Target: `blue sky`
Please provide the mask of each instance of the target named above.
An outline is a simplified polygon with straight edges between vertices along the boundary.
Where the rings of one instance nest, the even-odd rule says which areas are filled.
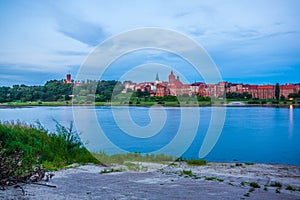
[[[234,0],[220,1],[153,1],[97,1],[89,0],[85,1],[67,0],[57,1],[1,0],[0,8],[0,85],[27,84],[43,84],[50,79],[63,79],[66,73],[71,73],[74,78],[78,70],[89,54],[99,43],[119,33],[142,27],[157,27],[171,29],[182,33],[196,41],[206,50],[216,64],[224,80],[232,82],[238,82],[264,84],[284,83],[289,82],[300,83],[300,11],[300,1],[294,0],[279,1],[273,0],[258,1],[252,0],[238,1]],[[160,52],[155,54],[146,52],[135,55],[128,55],[116,62],[118,66],[107,71],[106,79],[118,79],[117,74],[119,65],[125,71],[144,63],[156,63],[175,68],[185,64],[177,56]],[[202,79],[190,70],[186,70],[181,72],[189,82]],[[145,80],[154,80],[156,68],[138,77],[136,81]],[[161,79],[166,79],[165,71],[161,71]]]

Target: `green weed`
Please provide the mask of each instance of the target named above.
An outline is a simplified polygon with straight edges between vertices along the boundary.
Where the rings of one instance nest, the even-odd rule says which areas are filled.
[[[113,168],[109,170],[105,169],[100,171],[100,174],[110,173],[121,172],[125,170],[120,168],[116,169]]]
[[[212,181],[218,179],[215,177],[205,177],[205,180]]]
[[[269,185],[272,187],[276,187],[281,188],[282,186],[283,185],[279,182],[274,182]]]
[[[254,182],[250,182],[250,184],[249,185],[253,188],[260,188],[260,185],[258,183]]]
[[[182,175],[186,175],[192,177],[193,175],[192,171],[190,170],[182,170],[180,174],[182,177]]]
[[[289,185],[287,185],[285,189],[287,190],[294,191],[296,190],[293,186]]]
[[[193,166],[199,166],[206,165],[207,164],[206,160],[201,160],[193,159],[189,159],[191,160],[186,160],[187,164]]]

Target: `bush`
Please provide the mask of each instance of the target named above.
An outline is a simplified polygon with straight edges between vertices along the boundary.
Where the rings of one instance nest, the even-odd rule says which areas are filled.
[[[260,188],[260,185],[259,184],[255,182],[251,182],[249,185],[253,188]]]
[[[192,159],[190,160],[186,160],[187,164],[190,165],[197,166],[206,165],[207,161],[206,163],[206,160],[202,160]]]
[[[289,185],[287,185],[285,189],[287,190],[294,191],[296,190],[293,186]]]
[[[274,182],[270,184],[270,186],[275,187],[281,188],[282,186],[283,185],[279,182]]]
[[[10,122],[0,123],[0,141],[2,145],[1,151],[4,151],[4,155],[7,157],[14,155],[16,149],[20,152],[22,152],[22,163],[31,163],[32,167],[38,158],[39,163],[46,166],[52,166],[54,168],[60,168],[66,165],[74,163],[85,163],[90,162],[95,163],[99,163],[88,151],[86,148],[84,148],[77,132],[73,130],[73,124],[71,123],[69,129],[57,123],[56,127],[58,132],[54,133],[49,133],[39,124],[35,125],[29,125],[18,121],[16,122]]]
[[[9,154],[7,153],[5,149],[3,149],[1,143],[0,144],[0,161],[1,159],[0,166],[0,186],[2,187],[16,184],[19,182],[35,182],[39,181],[43,179],[45,175],[45,169],[43,168],[39,165],[35,163],[27,162],[22,160],[24,155],[22,151],[20,151],[17,149],[13,152]],[[37,165],[32,165],[35,164]]]
[[[218,179],[215,177],[205,177],[205,180],[212,181]]]
[[[181,175],[193,176],[193,174],[191,170],[183,170],[181,173]]]

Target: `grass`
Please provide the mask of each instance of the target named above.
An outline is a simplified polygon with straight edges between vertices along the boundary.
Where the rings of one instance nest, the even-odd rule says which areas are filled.
[[[207,164],[206,160],[201,160],[193,159],[189,159],[191,160],[186,160],[186,162],[188,165],[195,166],[199,166],[206,165]]]
[[[250,182],[250,184],[249,185],[253,188],[260,188],[260,185],[258,183],[254,182]]]
[[[123,164],[127,161],[130,162],[144,162],[163,163],[168,163],[174,161],[174,158],[171,156],[167,156],[163,154],[143,154],[136,152],[138,153],[133,153],[117,154],[109,155],[104,152],[99,152],[101,153],[93,153],[93,154],[95,157],[96,158],[103,163],[110,164]]]
[[[233,186],[235,185],[231,182],[230,182],[227,184]]]
[[[282,187],[282,184],[279,182],[274,182],[270,184],[271,187],[275,187],[280,188]]]
[[[223,182],[225,180],[220,178],[219,178],[215,179],[219,182]]]
[[[249,183],[247,182],[241,182],[240,184],[243,186],[247,185]]]
[[[254,165],[254,163],[252,162],[246,162],[245,165]]]
[[[289,185],[287,185],[285,189],[287,190],[294,191],[296,190],[293,186]]]
[[[185,162],[188,164],[186,165],[195,166],[202,166],[207,164],[207,161],[202,159],[201,160],[197,159],[188,159],[181,157],[178,158],[174,161],[179,162]]]
[[[250,197],[250,193],[247,193],[242,196],[249,197]]]
[[[175,163],[171,163],[167,166],[178,167],[179,165]]]
[[[182,170],[180,174],[180,176],[185,175],[191,177],[193,176],[193,174],[191,170]]]
[[[216,180],[218,178],[214,177],[206,177],[203,179],[210,181]]]
[[[11,102],[5,103],[2,105],[15,106],[72,106],[72,102],[70,101],[47,101],[43,102],[39,101],[26,102],[22,102],[14,101],[16,102]]]
[[[174,107],[185,106],[183,107],[200,106],[207,106],[227,104],[231,102],[237,101],[241,101],[247,105],[272,106],[282,106],[284,107],[288,105],[295,104],[299,104],[299,102],[287,101],[279,101],[280,104],[274,103],[274,99],[268,99],[267,101],[262,99],[258,100],[254,100],[234,99],[221,100],[215,99],[211,101],[204,100],[196,101],[189,101],[183,100],[180,105],[177,101],[158,101],[160,102],[149,100],[146,101],[142,100],[140,101],[134,100],[130,103],[125,99],[128,99],[123,97],[116,99],[111,102],[89,102],[83,101],[79,102],[73,101],[30,101],[26,102],[16,101],[2,103],[2,105],[13,106],[69,106],[73,105],[80,106],[93,106],[91,105],[100,106],[153,106],[157,105]],[[126,94],[121,94],[124,95],[126,96]]]
[[[73,130],[73,126],[72,122],[68,128],[57,123],[56,127],[57,131],[54,133],[50,133],[39,124],[35,125],[29,125],[16,120],[15,122],[0,122],[0,136],[1,150],[5,152],[5,156],[9,156],[16,150],[23,152],[22,161],[27,167],[30,163],[34,164],[37,160],[44,167],[49,170],[56,170],[73,163],[99,163],[89,152],[86,148],[84,148],[77,132]]]
[[[126,166],[128,170],[133,171],[146,171],[149,169],[145,166],[142,166],[138,164],[130,162],[126,161],[128,162],[124,162],[125,167]]]
[[[16,184],[17,182],[32,181],[31,177],[38,175],[38,182],[45,174],[45,170],[57,170],[67,166],[68,165],[74,163],[101,163],[95,159],[83,145],[77,132],[73,130],[73,124],[71,123],[69,129],[57,123],[56,127],[57,131],[54,133],[50,133],[39,124],[35,125],[30,125],[17,121],[15,122],[0,122],[0,187]]]
[[[121,172],[125,170],[120,168],[116,169],[113,168],[109,170],[107,169],[102,170],[101,169],[100,174],[110,173]]]

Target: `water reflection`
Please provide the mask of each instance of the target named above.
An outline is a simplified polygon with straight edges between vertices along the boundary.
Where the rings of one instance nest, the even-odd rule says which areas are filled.
[[[290,105],[289,110],[289,137],[292,137],[293,135],[293,112],[294,108],[293,110],[293,105]]]

